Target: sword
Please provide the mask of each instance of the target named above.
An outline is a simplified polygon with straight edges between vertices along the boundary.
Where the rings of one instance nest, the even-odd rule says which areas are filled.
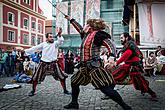
[[[61,11],[61,10],[56,7],[56,5],[55,5],[51,2],[50,1],[50,0],[47,1],[51,4],[52,4],[53,8],[54,7],[66,17],[67,15]]]

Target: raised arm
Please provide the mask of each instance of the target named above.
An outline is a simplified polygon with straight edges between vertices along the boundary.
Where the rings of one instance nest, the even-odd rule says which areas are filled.
[[[55,45],[58,46],[62,45],[64,41],[64,40],[63,36],[59,37],[58,35],[57,37],[57,41],[55,41]]]
[[[74,19],[70,18],[70,16],[66,15],[65,18],[70,21],[70,22],[79,33],[80,33],[81,37],[82,38],[84,34],[83,27]]]

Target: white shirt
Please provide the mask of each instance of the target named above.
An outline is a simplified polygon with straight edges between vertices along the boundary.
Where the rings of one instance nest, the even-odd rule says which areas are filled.
[[[64,39],[61,35],[61,37],[56,37],[58,38],[56,42],[55,40],[54,43],[52,43],[44,42],[36,46],[31,47],[33,48],[25,49],[25,53],[26,55],[30,55],[34,53],[34,52],[38,50],[41,51],[42,51],[42,55],[41,60],[45,62],[51,62],[56,60],[57,58],[58,51],[58,47],[62,44],[63,44]]]
[[[165,56],[161,55],[158,57],[157,56],[158,62],[158,63],[163,64],[165,64]]]

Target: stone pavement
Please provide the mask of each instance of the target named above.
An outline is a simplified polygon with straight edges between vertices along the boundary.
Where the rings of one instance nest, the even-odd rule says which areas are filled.
[[[69,103],[72,97],[68,95],[64,95],[59,81],[54,81],[53,77],[51,76],[47,76],[44,82],[38,85],[37,91],[36,95],[32,97],[28,97],[28,92],[31,91],[31,84],[27,84],[19,83],[22,87],[23,88],[16,89],[0,92],[0,110],[64,110],[63,106]],[[149,100],[150,96],[146,93],[145,96],[141,95],[140,91],[136,91],[133,87],[133,85],[125,86],[125,87],[117,85],[116,88],[123,98],[125,102],[132,106],[133,110],[165,110],[165,75],[160,75],[155,78],[155,79],[146,77],[150,81],[150,85],[153,90],[157,90],[158,98],[159,96],[159,101],[157,102],[153,102]],[[103,95],[99,90],[95,90],[90,84],[87,86],[81,86],[80,89],[81,90],[79,98],[80,110],[122,110],[121,107],[110,99],[108,100],[100,100]],[[11,83],[12,78],[8,77],[2,77],[4,78],[0,78],[0,87],[4,86],[3,85]],[[70,78],[67,79],[67,84],[68,90],[71,90],[70,83]]]

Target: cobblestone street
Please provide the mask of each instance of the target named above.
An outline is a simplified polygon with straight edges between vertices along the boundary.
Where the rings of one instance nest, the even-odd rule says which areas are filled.
[[[47,76],[44,82],[38,85],[37,92],[36,96],[30,97],[28,96],[28,92],[31,91],[31,84],[27,84],[21,83],[19,84],[23,87],[16,89],[5,91],[0,92],[0,110],[63,110],[63,106],[69,103],[71,99],[71,96],[63,94],[63,92],[59,82],[54,80],[52,76]],[[125,86],[125,87],[117,85],[115,89],[119,89],[119,92],[125,101],[127,103],[132,106],[133,110],[165,110],[165,75],[160,75],[162,76],[157,76],[155,79],[146,77],[150,81],[150,85],[152,89],[156,91],[159,98],[159,102],[153,102],[149,100],[150,96],[146,93],[144,97],[140,92],[141,91],[136,91],[133,87],[133,85]],[[80,88],[81,92],[79,98],[80,110],[122,110],[121,107],[110,99],[108,100],[100,100],[103,95],[100,91],[94,89],[93,86],[89,85],[84,87],[82,85]],[[2,77],[4,78],[0,78],[0,87],[2,87],[6,84],[10,84],[12,78],[8,77]],[[67,80],[67,84],[68,90],[71,90],[70,83],[70,76]]]

